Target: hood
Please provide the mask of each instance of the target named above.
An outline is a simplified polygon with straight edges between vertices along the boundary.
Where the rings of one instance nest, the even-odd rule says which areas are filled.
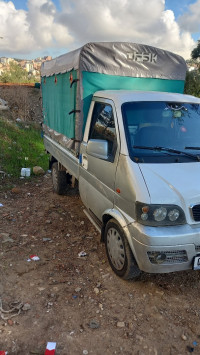
[[[140,164],[140,169],[144,178],[150,197],[151,204],[173,204],[178,205],[184,209],[189,208],[193,204],[200,204],[200,162],[193,162],[191,163],[155,164]]]

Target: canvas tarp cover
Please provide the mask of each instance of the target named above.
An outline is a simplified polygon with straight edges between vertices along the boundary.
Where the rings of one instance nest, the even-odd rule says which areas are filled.
[[[118,42],[89,43],[79,49],[65,54],[48,62],[44,62],[41,69],[42,81],[49,82],[46,86],[42,84],[43,100],[43,107],[45,108],[48,119],[46,121],[47,125],[58,137],[60,133],[63,137],[63,142],[66,141],[66,137],[81,140],[88,111],[92,96],[95,91],[109,89],[144,90],[179,92],[183,92],[186,69],[186,65],[183,58],[170,52],[150,46],[131,43]],[[71,90],[65,83],[69,83],[69,73],[74,72],[79,80],[77,90]],[[75,103],[73,109],[81,110],[71,117],[66,119],[66,113],[72,110],[71,103]],[[55,76],[59,79],[55,87],[54,80]],[[72,98],[73,94],[78,96]],[[52,83],[54,88],[50,88]],[[63,80],[60,79],[63,75]]]
[[[175,80],[185,80],[186,66],[184,59],[178,55],[167,51],[150,46],[140,44],[121,42],[101,42],[99,43],[89,43],[76,50],[63,55],[50,61],[44,62],[41,68],[41,76],[49,76],[55,74],[67,72],[73,69],[78,69],[81,71],[95,72],[112,75],[155,78]]]
[[[45,78],[43,76],[42,81],[43,115],[44,125],[54,130],[58,133],[62,134],[69,138],[75,138],[75,115],[74,108],[76,105],[76,85],[70,86],[70,74],[72,75],[74,80],[77,78],[77,71],[73,71],[70,73],[66,73],[55,75]]]

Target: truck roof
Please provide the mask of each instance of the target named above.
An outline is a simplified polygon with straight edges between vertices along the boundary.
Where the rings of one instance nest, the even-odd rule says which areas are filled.
[[[189,95],[174,93],[163,92],[151,91],[146,91],[112,90],[101,90],[103,91],[98,91],[92,96],[108,99],[110,99],[114,101],[120,105],[125,102],[140,101],[164,101],[179,102],[194,103],[200,104],[200,98],[199,98]]]
[[[187,69],[185,61],[182,57],[174,53],[161,49],[147,45],[128,42],[95,42],[91,43],[88,43],[80,48],[62,55],[49,61],[43,62],[41,68],[41,77],[56,75],[76,70],[87,72],[100,73],[110,75],[128,76],[138,78],[152,78],[172,80],[185,80],[186,71]]]

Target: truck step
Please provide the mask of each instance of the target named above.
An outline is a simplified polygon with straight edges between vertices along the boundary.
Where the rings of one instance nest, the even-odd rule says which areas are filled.
[[[83,211],[88,218],[95,227],[100,234],[101,232],[102,224],[101,222],[90,210],[84,209]]]

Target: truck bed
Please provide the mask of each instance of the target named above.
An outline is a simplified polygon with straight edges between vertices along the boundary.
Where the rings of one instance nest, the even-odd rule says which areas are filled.
[[[46,135],[44,135],[44,145],[47,152],[51,154],[60,163],[66,168],[68,172],[78,180],[79,176],[78,169],[79,171],[79,159],[74,155],[67,149],[63,147],[59,144]]]

